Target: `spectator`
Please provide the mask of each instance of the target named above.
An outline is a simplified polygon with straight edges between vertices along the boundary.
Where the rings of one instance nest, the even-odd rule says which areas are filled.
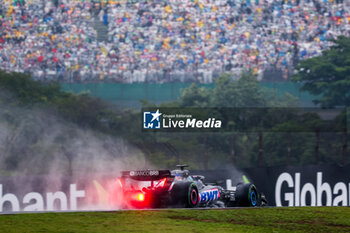
[[[196,81],[207,83],[212,82],[216,74],[227,71],[237,77],[243,70],[250,69],[261,79],[265,70],[277,69],[282,71],[284,79],[288,77],[288,72],[298,60],[305,59],[319,55],[331,46],[329,39],[333,39],[340,35],[350,36],[350,2],[330,0],[253,0],[140,0],[115,0],[92,3],[85,1],[0,0],[0,69],[30,73],[39,80],[82,81],[110,80],[129,83],[142,82]],[[107,32],[107,42],[97,39],[105,27]],[[98,27],[95,21],[101,21],[102,26]]]

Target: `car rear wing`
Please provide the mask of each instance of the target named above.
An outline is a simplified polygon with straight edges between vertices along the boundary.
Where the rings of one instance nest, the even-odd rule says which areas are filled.
[[[143,181],[153,181],[158,180],[169,177],[173,177],[171,174],[170,170],[138,170],[136,171],[123,171],[121,172],[122,178],[130,178],[134,180]]]

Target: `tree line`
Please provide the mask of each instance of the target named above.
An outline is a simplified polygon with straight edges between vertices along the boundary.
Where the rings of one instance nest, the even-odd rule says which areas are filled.
[[[138,147],[153,165],[162,168],[172,167],[177,163],[188,163],[192,168],[213,169],[233,166],[240,167],[271,166],[290,164],[295,165],[303,165],[313,163],[347,163],[347,146],[349,142],[348,131],[344,130],[344,122],[349,122],[349,114],[346,110],[350,105],[350,38],[340,37],[334,43],[332,48],[324,52],[322,56],[309,59],[300,62],[292,79],[293,81],[302,83],[302,89],[320,97],[313,101],[321,108],[340,109],[340,114],[333,123],[332,129],[339,127],[339,130],[321,131],[317,129],[324,127],[325,122],[315,113],[308,113],[301,116],[295,109],[300,109],[300,103],[297,98],[287,93],[283,96],[277,96],[275,92],[270,89],[261,87],[255,76],[249,71],[242,74],[238,80],[232,80],[230,74],[223,74],[215,80],[215,89],[208,89],[194,84],[183,90],[179,99],[175,101],[156,105],[142,100],[143,107],[200,108],[253,108],[269,109],[265,112],[253,111],[247,119],[253,121],[258,118],[263,123],[266,130],[259,128],[229,132],[229,130],[219,133],[145,133],[141,131],[141,114],[139,110],[118,108],[118,106],[110,105],[97,98],[92,97],[87,93],[75,94],[62,91],[59,83],[41,83],[33,80],[26,74],[0,72],[0,103],[27,108],[36,107],[44,108],[81,127],[89,128],[98,132],[125,138],[132,144]],[[236,127],[242,124],[238,115],[225,116],[225,112],[218,112],[228,122],[225,127]]]

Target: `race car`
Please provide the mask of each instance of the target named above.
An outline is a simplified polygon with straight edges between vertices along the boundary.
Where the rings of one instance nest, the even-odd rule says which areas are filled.
[[[254,184],[237,184],[234,190],[227,190],[220,186],[208,184],[204,184],[204,176],[200,175],[190,175],[188,170],[184,170],[188,165],[177,165],[178,169],[174,170],[150,170],[128,171],[123,171],[118,181],[119,184],[122,189],[123,208],[174,208],[179,207],[183,208],[210,207],[216,208],[235,207],[251,207],[268,205],[264,194],[258,192]]]

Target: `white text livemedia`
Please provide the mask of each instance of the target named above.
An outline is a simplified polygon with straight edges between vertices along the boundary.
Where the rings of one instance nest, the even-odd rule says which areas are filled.
[[[208,119],[204,121],[202,120],[198,120],[195,118],[183,120],[177,120],[167,119],[163,118],[163,128],[221,128],[222,123],[221,120],[217,120],[214,118],[208,118]]]

